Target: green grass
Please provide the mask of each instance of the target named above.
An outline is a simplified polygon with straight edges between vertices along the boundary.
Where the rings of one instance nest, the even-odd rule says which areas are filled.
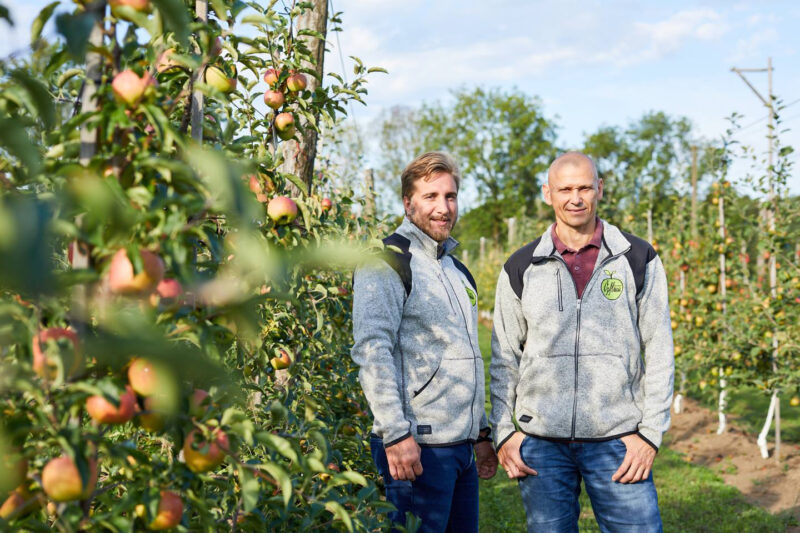
[[[654,464],[654,476],[659,495],[659,502],[665,531],[676,532],[772,532],[785,531],[787,526],[794,523],[788,515],[772,515],[763,509],[746,503],[738,490],[724,484],[722,480],[708,468],[693,465],[686,462],[682,455],[663,446]],[[485,533],[516,531],[525,531],[525,515],[516,481],[509,480],[502,469],[498,469],[498,474],[491,480],[481,481],[480,496],[480,532]],[[581,497],[582,511],[579,526],[581,531],[600,531],[593,516],[588,498],[583,490]],[[487,372],[487,409],[488,405],[488,364],[491,352],[490,343],[491,330],[480,324],[479,329],[479,340]]]

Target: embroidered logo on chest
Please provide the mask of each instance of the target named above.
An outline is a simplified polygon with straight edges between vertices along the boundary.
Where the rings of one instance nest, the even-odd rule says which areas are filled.
[[[471,288],[467,287],[465,287],[466,292],[468,296],[472,306],[475,306],[477,303],[477,294]]]
[[[621,279],[614,278],[615,271],[604,270],[604,272],[608,277],[604,279],[601,284],[601,293],[609,300],[616,300],[621,296],[623,289],[623,283]]]

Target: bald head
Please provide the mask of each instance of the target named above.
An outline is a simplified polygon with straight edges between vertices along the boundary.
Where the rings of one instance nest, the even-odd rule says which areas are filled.
[[[555,159],[549,168],[548,175],[548,181],[550,182],[564,169],[577,170],[590,169],[595,182],[597,184],[598,176],[596,167],[592,159],[583,153],[575,151],[571,151],[563,154]]]

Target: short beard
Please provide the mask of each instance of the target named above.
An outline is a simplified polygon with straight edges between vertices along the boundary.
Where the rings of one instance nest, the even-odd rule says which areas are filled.
[[[450,223],[446,230],[434,230],[431,226],[429,218],[417,217],[416,209],[412,206],[410,206],[406,214],[407,218],[428,236],[439,243],[442,243],[449,238],[451,232],[454,227],[457,220],[457,214],[453,219],[449,221]]]

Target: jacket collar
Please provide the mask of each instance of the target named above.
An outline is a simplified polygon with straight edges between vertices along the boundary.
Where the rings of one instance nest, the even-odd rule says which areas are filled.
[[[630,249],[630,243],[618,228],[605,220],[601,219],[603,226],[603,234],[601,252],[605,252],[610,256],[620,255],[626,252]],[[552,235],[553,227],[551,224],[542,235],[539,243],[534,250],[533,255],[534,261],[543,259],[556,253]]]
[[[396,231],[396,232],[408,238],[414,244],[423,251],[424,255],[433,259],[437,259],[453,251],[460,244],[454,238],[450,237],[440,246],[438,242],[429,236],[424,232],[409,219],[405,216],[402,223]]]

